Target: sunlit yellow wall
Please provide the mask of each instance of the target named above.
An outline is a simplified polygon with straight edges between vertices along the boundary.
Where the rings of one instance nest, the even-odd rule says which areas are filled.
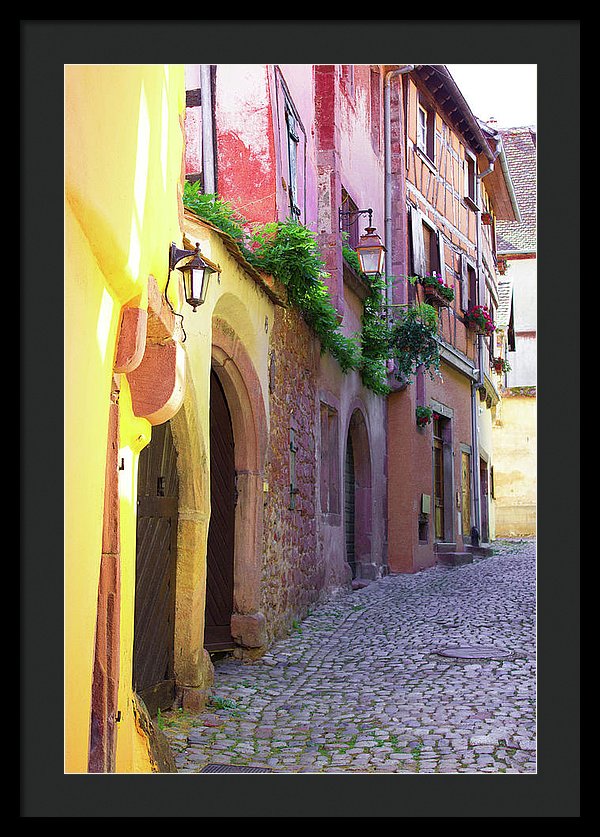
[[[495,459],[496,527],[497,537],[535,536],[537,524],[537,405],[534,388],[525,388],[523,392],[516,388],[504,391],[502,401],[496,413],[496,419],[493,429]]]
[[[114,356],[121,308],[128,303],[145,307],[148,276],[153,275],[163,290],[167,279],[169,243],[180,240],[180,200],[183,139],[180,119],[185,107],[183,65],[66,66],[65,71],[65,232],[66,240],[65,331],[65,771],[86,773],[87,765],[97,591],[100,561],[108,411]],[[126,377],[121,375],[120,418],[120,454],[126,466],[118,478],[121,497],[121,566],[122,570],[121,653],[117,770],[123,772],[151,769],[144,743],[136,731],[131,705],[131,664],[133,637],[133,593],[135,562],[135,489],[138,452],[150,440],[150,424],[132,415]]]

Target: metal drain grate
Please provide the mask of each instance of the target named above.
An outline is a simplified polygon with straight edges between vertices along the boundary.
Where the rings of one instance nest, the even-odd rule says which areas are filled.
[[[505,659],[512,656],[511,652],[499,648],[479,646],[456,646],[439,649],[436,653],[442,656],[468,660],[475,659]]]
[[[218,764],[209,764],[202,769],[199,773],[270,773],[275,772],[270,769],[258,767],[251,767],[230,765]]]

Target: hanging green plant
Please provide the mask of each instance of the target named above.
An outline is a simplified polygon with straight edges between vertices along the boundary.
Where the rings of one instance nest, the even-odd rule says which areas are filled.
[[[422,427],[426,426],[432,421],[433,415],[433,411],[431,407],[427,406],[416,406],[415,413],[417,426]]]
[[[438,335],[439,327],[438,314],[434,307],[425,303],[407,307],[397,316],[391,329],[390,342],[391,354],[395,362],[396,375],[397,379],[410,379],[415,376],[419,367],[423,367],[431,376],[438,372],[441,360]]]
[[[384,277],[365,277],[371,290],[363,303],[363,308],[361,338],[361,348],[362,354],[360,371],[363,382],[368,388],[379,394],[386,395],[391,391],[388,382],[388,362],[391,358],[390,351],[391,332],[385,302],[385,292],[387,281]]]
[[[391,391],[388,382],[388,361],[390,357],[390,332],[385,304],[387,279],[381,276],[369,276],[362,272],[361,263],[357,253],[347,244],[348,233],[342,232],[342,254],[345,261],[362,280],[370,291],[363,302],[362,327],[360,336],[361,350],[360,372],[363,384],[377,394],[386,395]]]

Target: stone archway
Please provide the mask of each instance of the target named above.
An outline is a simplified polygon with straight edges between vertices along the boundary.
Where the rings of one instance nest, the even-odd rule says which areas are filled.
[[[347,524],[350,516],[353,512],[353,528],[347,528],[347,547],[352,543],[353,551],[351,568],[355,577],[372,579],[377,577],[378,570],[373,559],[372,546],[373,513],[372,508],[372,477],[370,441],[365,415],[361,406],[353,406],[346,436],[345,459],[347,466],[347,479],[346,498],[351,491],[353,495],[353,509],[349,505],[345,511]],[[350,485],[351,475],[350,467],[352,467],[354,478],[353,484]]]
[[[181,693],[184,707],[192,710],[202,708],[209,694],[214,674],[210,658],[203,647],[206,570],[205,561],[207,536],[210,513],[210,499],[208,462],[202,416],[193,382],[188,378],[184,401],[179,411],[171,420],[173,439],[177,452],[179,489],[176,584],[174,669],[177,690]]]
[[[213,324],[212,369],[217,376],[226,398],[233,428],[237,498],[235,514],[233,601],[233,614],[231,620],[231,634],[242,656],[258,656],[266,643],[265,622],[263,614],[259,611],[260,601],[261,563],[262,559],[264,466],[267,442],[267,421],[261,383],[247,351],[232,330],[216,319]]]

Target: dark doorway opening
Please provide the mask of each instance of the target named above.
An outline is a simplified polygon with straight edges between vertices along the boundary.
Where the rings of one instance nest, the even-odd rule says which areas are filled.
[[[347,440],[345,463],[345,473],[344,512],[345,526],[346,560],[351,569],[353,579],[356,577],[356,478],[354,456],[352,439],[349,432]]]
[[[211,371],[210,422],[211,517],[209,527],[207,553],[207,580],[204,647],[211,653],[235,648],[235,643],[231,635],[231,619],[233,607],[236,491],[235,448],[231,417],[225,393],[216,373]]]

